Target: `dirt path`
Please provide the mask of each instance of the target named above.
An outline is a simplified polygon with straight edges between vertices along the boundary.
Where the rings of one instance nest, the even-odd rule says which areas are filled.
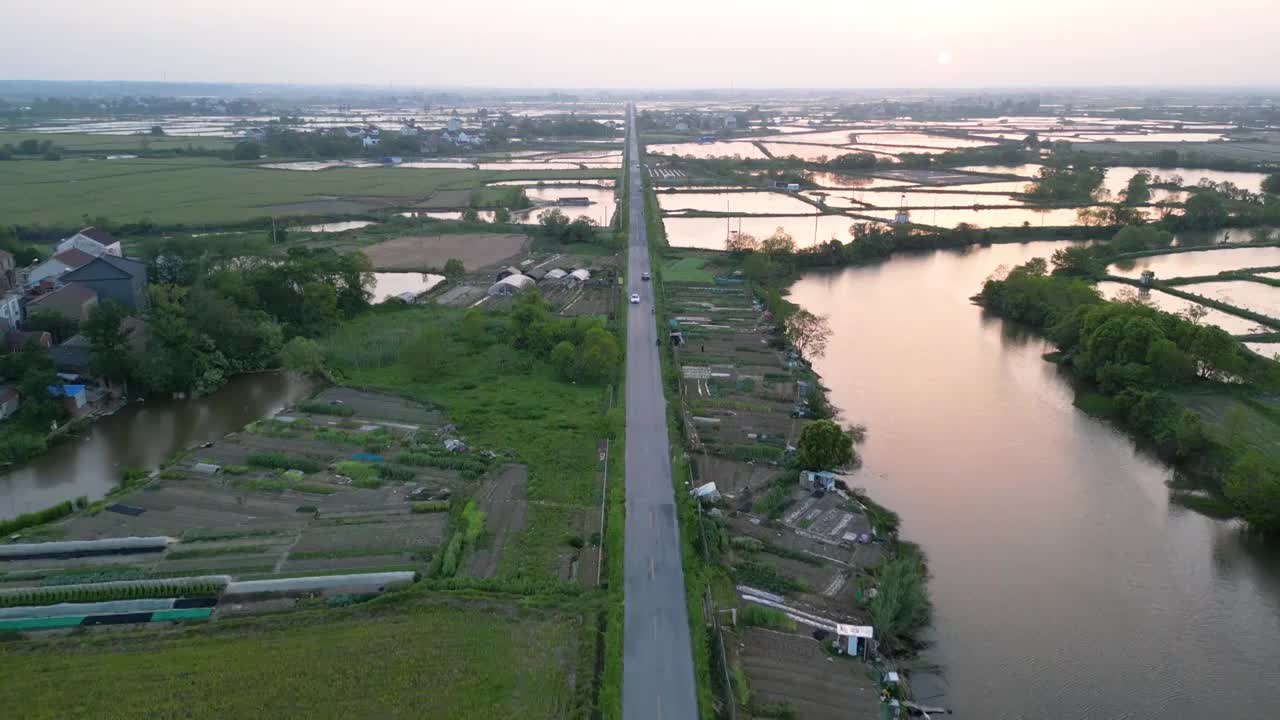
[[[494,479],[486,481],[475,497],[478,508],[486,514],[486,530],[490,539],[482,549],[475,552],[469,564],[468,574],[473,577],[491,577],[496,573],[502,550],[512,537],[524,528],[528,509],[526,490],[528,475],[527,467],[520,465],[509,465]]]

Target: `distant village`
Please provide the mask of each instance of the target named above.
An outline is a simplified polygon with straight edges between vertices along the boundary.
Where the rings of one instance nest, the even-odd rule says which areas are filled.
[[[14,255],[0,249],[0,330],[9,353],[32,348],[48,353],[62,384],[48,386],[48,394],[62,400],[73,419],[113,407],[120,397],[109,384],[97,382],[90,372],[90,339],[81,332],[61,339],[45,327],[53,325],[82,326],[99,303],[114,301],[130,311],[146,307],[148,272],[146,262],[123,256],[120,243],[107,232],[93,227],[87,227],[58,243],[54,254],[48,259],[28,267],[16,267]],[[23,399],[15,386],[4,385],[0,387],[0,421],[17,413]],[[133,316],[124,320],[127,326],[135,328],[143,322]],[[141,342],[145,334],[134,332],[131,336]]]

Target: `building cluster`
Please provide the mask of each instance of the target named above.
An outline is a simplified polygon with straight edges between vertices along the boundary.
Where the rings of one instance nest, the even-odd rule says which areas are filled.
[[[36,317],[59,316],[77,327],[86,322],[94,308],[101,303],[113,300],[132,312],[146,308],[148,269],[146,262],[123,256],[120,243],[104,230],[88,227],[59,242],[52,256],[28,268],[17,268],[12,253],[0,249],[0,329],[7,352],[15,352],[34,345],[50,354],[56,371],[68,384],[49,387],[50,394],[64,399],[73,415],[86,413],[96,393],[90,392],[80,380],[90,377],[90,341],[82,334],[76,334],[56,344],[50,331],[27,328],[28,321]],[[17,390],[10,386],[0,386],[0,419],[17,412],[20,401]],[[141,322],[135,318],[126,320],[134,328]],[[135,338],[141,338],[143,333],[132,333]]]
[[[582,268],[566,271],[560,268],[523,270],[513,266],[504,269],[497,274],[496,281],[488,290],[488,295],[514,295],[525,289],[537,286],[545,288],[577,288],[591,281],[590,271]]]

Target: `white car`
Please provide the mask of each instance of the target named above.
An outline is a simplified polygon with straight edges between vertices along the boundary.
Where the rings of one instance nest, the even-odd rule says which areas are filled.
[[[632,294],[630,297],[630,304],[640,304],[640,298],[639,294]]]

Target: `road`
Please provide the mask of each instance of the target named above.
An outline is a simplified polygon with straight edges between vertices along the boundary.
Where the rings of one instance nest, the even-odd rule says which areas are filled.
[[[634,108],[629,105],[629,185],[628,294],[639,293],[641,304],[629,306],[627,336],[625,482],[626,508],[624,566],[625,603],[622,706],[623,720],[683,720],[697,717],[689,628],[668,440],[652,284],[641,280],[641,274],[650,270],[644,213],[645,207]]]

